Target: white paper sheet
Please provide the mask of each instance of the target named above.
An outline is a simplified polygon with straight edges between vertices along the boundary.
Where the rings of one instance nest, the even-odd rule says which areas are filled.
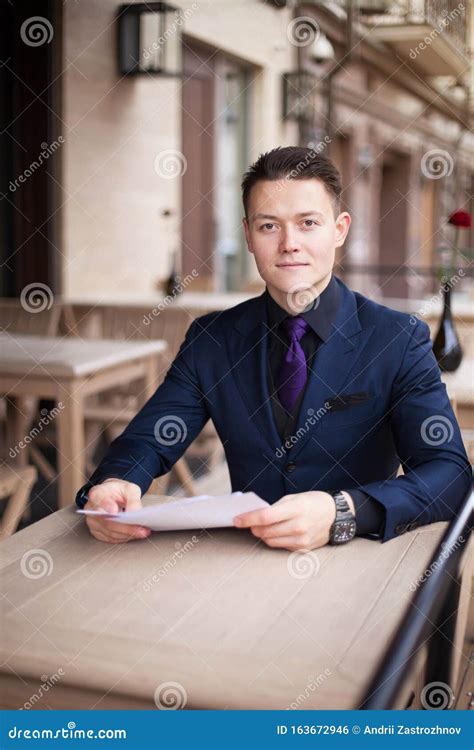
[[[181,498],[173,502],[148,506],[136,511],[125,511],[113,514],[102,511],[82,510],[76,511],[85,515],[98,515],[106,517],[114,522],[141,525],[157,531],[223,527],[233,526],[233,518],[242,513],[267,507],[270,505],[252,492],[237,492],[229,494],[216,496],[204,495],[186,498]]]

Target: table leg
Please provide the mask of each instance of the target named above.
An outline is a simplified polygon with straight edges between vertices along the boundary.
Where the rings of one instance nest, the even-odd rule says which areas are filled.
[[[83,399],[79,382],[72,381],[71,383],[62,385],[59,400],[63,405],[57,418],[58,422],[58,443],[57,447],[58,461],[58,507],[63,508],[74,502],[75,495],[81,486],[86,480],[85,469],[84,408]]]
[[[25,441],[28,431],[30,416],[26,397],[18,396],[6,397],[6,448],[9,456],[16,465],[23,467],[28,465],[28,445]]]
[[[31,417],[31,407],[29,403],[28,397],[20,396],[11,396],[5,398],[6,404],[6,447],[9,459],[11,459],[13,468],[21,469],[28,466],[31,452],[34,446],[31,442],[26,443],[26,438],[29,432]],[[29,502],[30,495],[28,493],[28,501],[23,509],[22,519],[27,522],[31,517],[31,508]]]

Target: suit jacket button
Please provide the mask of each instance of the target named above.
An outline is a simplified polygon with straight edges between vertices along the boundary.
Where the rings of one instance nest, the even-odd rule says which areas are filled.
[[[405,533],[407,530],[407,525],[405,524],[400,524],[395,527],[395,531],[397,535],[399,535]]]
[[[286,468],[285,466],[287,472],[290,473],[294,471],[296,467],[296,465],[294,462],[290,462],[286,464]]]

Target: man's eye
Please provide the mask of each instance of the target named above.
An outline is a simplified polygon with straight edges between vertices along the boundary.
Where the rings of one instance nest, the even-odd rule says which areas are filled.
[[[308,220],[304,220],[305,227],[306,226],[310,226],[317,225],[317,222],[313,221],[315,220],[306,219]]]
[[[259,228],[264,229],[270,229],[275,226],[274,225],[273,223],[266,223]]]

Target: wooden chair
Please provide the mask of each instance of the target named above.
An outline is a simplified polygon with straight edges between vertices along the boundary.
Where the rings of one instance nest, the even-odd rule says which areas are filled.
[[[167,342],[166,360],[170,365],[177,353],[190,324],[195,317],[202,315],[203,311],[186,310],[171,305],[156,314],[145,308],[107,307],[102,310],[102,337],[112,339],[161,339]],[[135,388],[115,389],[113,393],[108,393],[90,403],[86,408],[87,438],[92,444],[103,430],[109,442],[116,438],[137,412],[140,405],[140,384]],[[219,457],[219,453],[222,449],[213,425],[207,424],[199,437],[188,449],[185,456],[178,460],[172,470],[188,496],[196,494],[192,475],[187,460],[192,457],[207,457],[209,468],[213,468]],[[166,491],[171,477],[171,473],[155,479],[149,491],[163,495]],[[168,368],[165,363],[162,378]]]
[[[37,312],[29,311],[22,304],[20,298],[0,298],[0,311],[1,329],[6,332],[28,335],[32,335],[53,336],[57,334],[59,322],[61,314],[61,305],[53,303],[50,309],[46,309]]]
[[[34,306],[31,302],[31,312],[20,298],[0,298],[0,319],[2,323],[1,327],[3,331],[16,334],[44,336],[54,336],[58,334],[62,305],[54,301],[49,309],[34,311]],[[47,434],[37,438],[34,443],[30,443],[27,449],[29,458],[35,465],[48,482],[53,481],[56,476],[56,472],[39,448],[42,445],[48,445]],[[21,399],[21,409],[27,413],[31,424],[34,420],[38,410],[39,399],[26,397]],[[2,419],[5,419],[5,401],[3,398],[2,411]]]
[[[37,479],[37,472],[35,466],[15,467],[11,466],[5,462],[0,468],[0,500],[7,500],[7,505],[3,513],[2,519],[0,523],[0,540],[4,539],[15,532],[22,516],[27,508],[31,491]]]

